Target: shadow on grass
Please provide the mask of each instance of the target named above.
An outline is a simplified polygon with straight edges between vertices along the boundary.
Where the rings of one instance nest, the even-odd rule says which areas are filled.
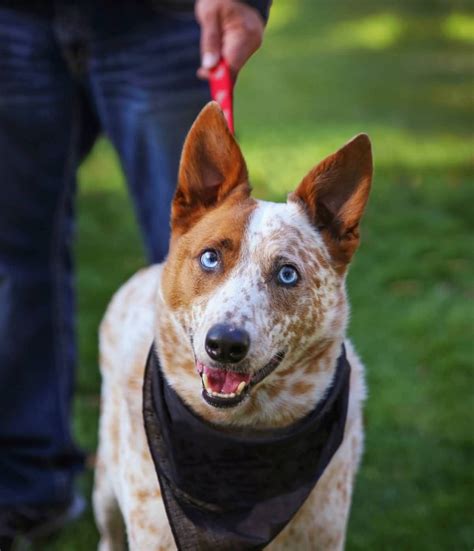
[[[250,114],[258,127],[263,119],[266,128],[282,128],[284,122],[305,121],[314,126],[316,133],[328,125],[355,123],[368,132],[377,122],[416,132],[451,132],[468,135],[472,129],[472,77],[474,66],[469,29],[472,35],[474,16],[466,3],[429,2],[390,2],[383,5],[370,1],[351,3],[346,1],[314,3],[310,0],[292,2],[285,20],[276,24],[274,32],[270,20],[268,36],[261,52],[249,64],[241,78],[237,92],[237,109]],[[252,134],[254,130],[251,120],[246,126],[246,131]]]

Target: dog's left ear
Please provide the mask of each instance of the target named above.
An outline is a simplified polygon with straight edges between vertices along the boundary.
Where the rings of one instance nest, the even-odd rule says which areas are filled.
[[[250,193],[247,168],[240,149],[237,143],[229,130],[222,111],[216,102],[210,102],[201,111],[186,137],[181,158],[178,180],[178,184],[172,206],[171,221],[173,233],[179,235],[184,233],[202,217],[207,210],[216,206],[234,193],[247,198]]]
[[[313,168],[302,181],[294,193],[288,199],[300,201],[303,205],[310,218],[322,235],[338,270],[343,272],[359,244],[359,225],[370,191],[373,170],[370,138],[365,134],[359,134],[335,153],[331,155]]]

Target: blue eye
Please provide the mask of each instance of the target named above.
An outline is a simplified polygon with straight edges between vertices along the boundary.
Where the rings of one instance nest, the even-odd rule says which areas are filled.
[[[214,271],[219,265],[220,261],[218,253],[212,249],[208,249],[203,252],[200,257],[200,262],[202,267],[207,271]]]
[[[297,270],[293,266],[289,265],[283,265],[279,270],[277,276],[278,282],[285,286],[294,286],[298,281],[300,276]]]

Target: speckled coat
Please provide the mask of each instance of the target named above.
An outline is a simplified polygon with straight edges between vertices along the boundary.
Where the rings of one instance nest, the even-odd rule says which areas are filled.
[[[372,172],[370,141],[361,134],[313,168],[283,205],[251,199],[246,167],[238,145],[228,131],[219,108],[212,102],[202,111],[188,135],[183,151],[176,195],[172,209],[172,237],[167,262],[139,271],[114,295],[100,329],[100,361],[103,380],[99,446],[94,489],[94,509],[101,538],[100,551],[124,549],[126,537],[131,551],[146,551],[175,549],[147,442],[142,419],[142,385],[146,357],[153,339],[157,344],[164,375],[185,402],[204,418],[218,425],[263,428],[288,426],[310,412],[324,395],[331,383],[342,341],[346,344],[347,356],[352,368],[348,415],[343,442],[305,504],[278,537],[267,548],[273,550],[338,550],[343,548],[353,485],[363,446],[362,405],[365,395],[363,366],[345,336],[348,314],[345,281],[348,265],[359,241],[358,226],[369,194]],[[237,407],[217,409],[202,399],[202,381],[196,366],[210,363],[204,344],[208,328],[220,321],[244,328],[251,336],[251,345],[241,368],[252,375],[268,363],[277,352],[284,351],[284,358],[276,369],[254,387]],[[281,285],[276,276],[282,265],[294,267],[299,278],[293,286]],[[215,271],[204,270],[200,260],[206,250],[218,251],[219,265]]]

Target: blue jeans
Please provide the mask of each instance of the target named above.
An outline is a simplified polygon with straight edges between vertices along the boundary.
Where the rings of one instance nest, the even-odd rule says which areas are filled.
[[[169,234],[169,210],[175,187],[179,158],[184,137],[199,110],[209,99],[208,85],[194,77],[199,63],[199,29],[192,15],[161,12],[133,0],[118,2],[92,2],[79,10],[65,7],[56,17],[43,17],[0,7],[0,507],[27,504],[60,503],[72,496],[74,476],[82,468],[83,457],[72,439],[70,417],[76,355],[74,331],[74,278],[71,248],[74,235],[74,203],[76,170],[101,131],[109,137],[120,156],[150,261],[160,262],[167,253]]]

